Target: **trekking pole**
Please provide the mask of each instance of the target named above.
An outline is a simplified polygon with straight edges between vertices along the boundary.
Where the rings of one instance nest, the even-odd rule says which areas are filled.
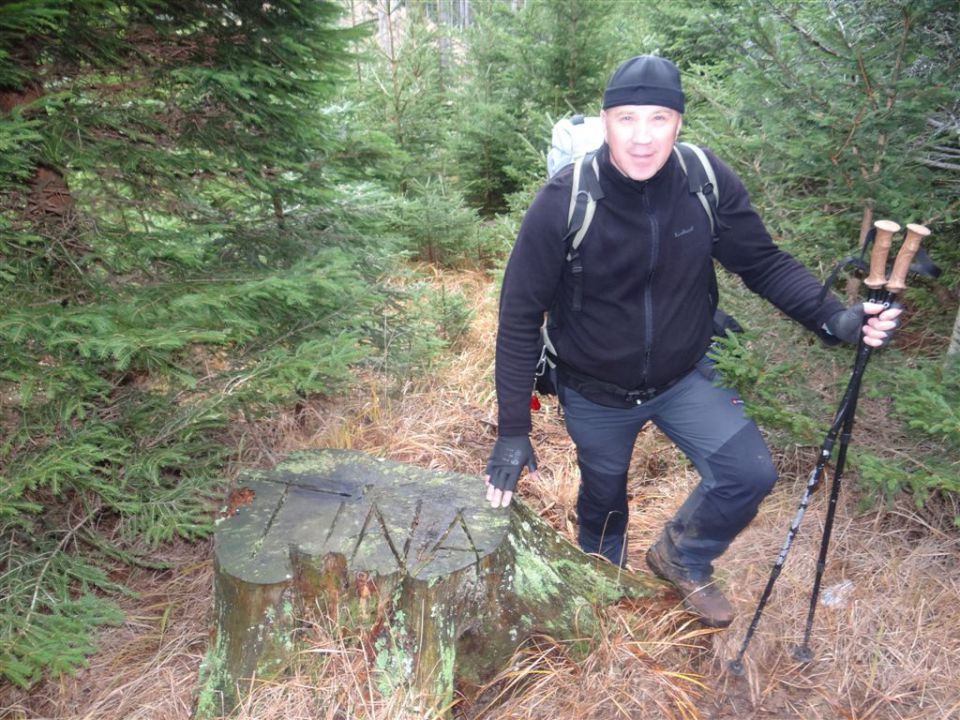
[[[832,423],[822,444],[816,465],[809,477],[803,496],[767,582],[736,658],[729,663],[729,669],[735,675],[742,675],[744,671],[743,658],[756,630],[775,583],[780,575],[813,493],[820,483],[826,465],[830,458],[839,432],[855,411],[860,382],[870,356],[872,347],[863,343],[862,333],[858,343],[853,371]],[[884,285],[886,274],[886,262],[893,233],[899,231],[899,225],[889,221],[878,221],[875,225],[878,231],[872,254],[869,278],[872,285],[879,277],[879,289]]]
[[[792,656],[800,663],[810,663],[814,656],[809,644],[817,606],[835,516],[846,458],[847,449],[852,433],[859,387],[854,394],[852,404],[842,429],[836,465],[817,563],[815,580],[811,593],[803,641],[793,649]],[[904,290],[907,272],[923,238],[930,234],[930,230],[921,225],[909,224],[907,228],[907,235],[895,261],[889,282],[885,283],[883,273],[875,275],[873,258],[871,258],[871,274],[864,282],[870,289],[870,301],[882,303],[886,307],[890,306],[898,294]],[[886,234],[885,240],[888,249],[890,244],[890,234],[880,228],[880,221],[876,225],[878,229],[876,243],[880,242],[882,233]],[[860,345],[864,342],[861,336]],[[899,231],[898,226],[893,232]],[[878,251],[875,244],[874,252]]]

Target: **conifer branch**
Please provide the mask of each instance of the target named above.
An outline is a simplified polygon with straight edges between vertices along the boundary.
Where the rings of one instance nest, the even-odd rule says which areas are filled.
[[[839,58],[843,56],[840,53],[828,47],[810,32],[804,28],[790,15],[770,0],[765,0],[766,4],[783,20],[794,30],[812,45],[828,55]]]
[[[102,505],[98,500],[91,511],[75,525],[69,528],[55,548],[50,551],[47,559],[40,570],[34,582],[34,588],[30,603],[23,619],[23,627],[29,627],[31,618],[36,608],[44,578],[54,558],[61,552],[77,533],[83,527],[100,512]]]

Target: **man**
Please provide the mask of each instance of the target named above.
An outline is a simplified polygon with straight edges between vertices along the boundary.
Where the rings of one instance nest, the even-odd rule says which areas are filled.
[[[576,446],[581,482],[577,504],[580,547],[622,565],[626,562],[627,472],[636,436],[651,421],[685,453],[703,478],[645,556],[652,571],[677,587],[686,605],[707,626],[722,627],[733,621],[733,608],[712,580],[713,562],[751,520],[776,481],[776,471],[765,443],[734,392],[714,384],[711,363],[704,358],[713,334],[711,289],[714,258],[741,277],[748,287],[828,342],[857,342],[861,329],[868,345],[885,345],[897,324],[898,309],[859,305],[846,309],[831,295],[820,301],[820,283],[796,260],[773,243],[738,177],[713,155],[709,156],[717,174],[719,238],[713,242],[709,221],[672,150],[682,125],[684,101],[679,72],[670,60],[640,55],[618,67],[604,92],[602,118],[606,141],[597,154],[602,199],[580,249],[582,277],[575,284],[565,242],[573,169],[562,170],[542,188],[526,214],[504,275],[496,353],[496,381],[499,409],[498,437],[487,468],[487,498],[495,508],[508,506],[524,465],[536,472],[536,457],[530,442],[530,391],[538,356],[539,331],[546,311],[550,338],[557,357],[557,386],[567,429]],[[574,308],[574,286],[581,300]]]

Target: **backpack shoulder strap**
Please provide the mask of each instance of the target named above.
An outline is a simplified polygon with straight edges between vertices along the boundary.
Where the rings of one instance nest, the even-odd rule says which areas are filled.
[[[586,154],[574,167],[570,201],[568,211],[568,223],[564,243],[567,250],[566,260],[570,262],[574,280],[572,309],[579,312],[582,308],[582,265],[579,252],[579,248],[589,228],[596,210],[596,203],[604,196],[599,184],[599,168],[595,151]]]
[[[688,179],[689,188],[691,193],[697,196],[709,219],[711,227],[711,236],[715,242],[719,239],[720,222],[718,216],[718,189],[716,177],[713,167],[709,159],[702,149],[690,143],[683,142],[675,144],[674,151]]]
[[[578,249],[592,221],[596,206],[596,202],[604,196],[599,184],[599,168],[595,153],[587,153],[582,159],[575,164],[568,213],[568,229],[566,239],[568,243],[568,254]]]
[[[718,189],[716,177],[713,167],[708,157],[701,148],[690,143],[679,142],[674,145],[674,151],[687,177],[690,193],[697,196],[710,222],[712,240],[717,243],[721,226],[718,215]],[[716,272],[711,272],[708,294],[714,313],[714,325],[723,327],[727,324],[722,318],[731,318],[719,309],[719,290]]]

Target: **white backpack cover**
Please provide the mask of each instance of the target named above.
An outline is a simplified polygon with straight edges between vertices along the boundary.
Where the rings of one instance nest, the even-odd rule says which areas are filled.
[[[564,167],[578,160],[588,153],[600,147],[604,142],[603,127],[600,117],[576,115],[570,118],[565,118],[557,122],[552,129],[551,147],[547,155],[547,173],[550,178]]]

